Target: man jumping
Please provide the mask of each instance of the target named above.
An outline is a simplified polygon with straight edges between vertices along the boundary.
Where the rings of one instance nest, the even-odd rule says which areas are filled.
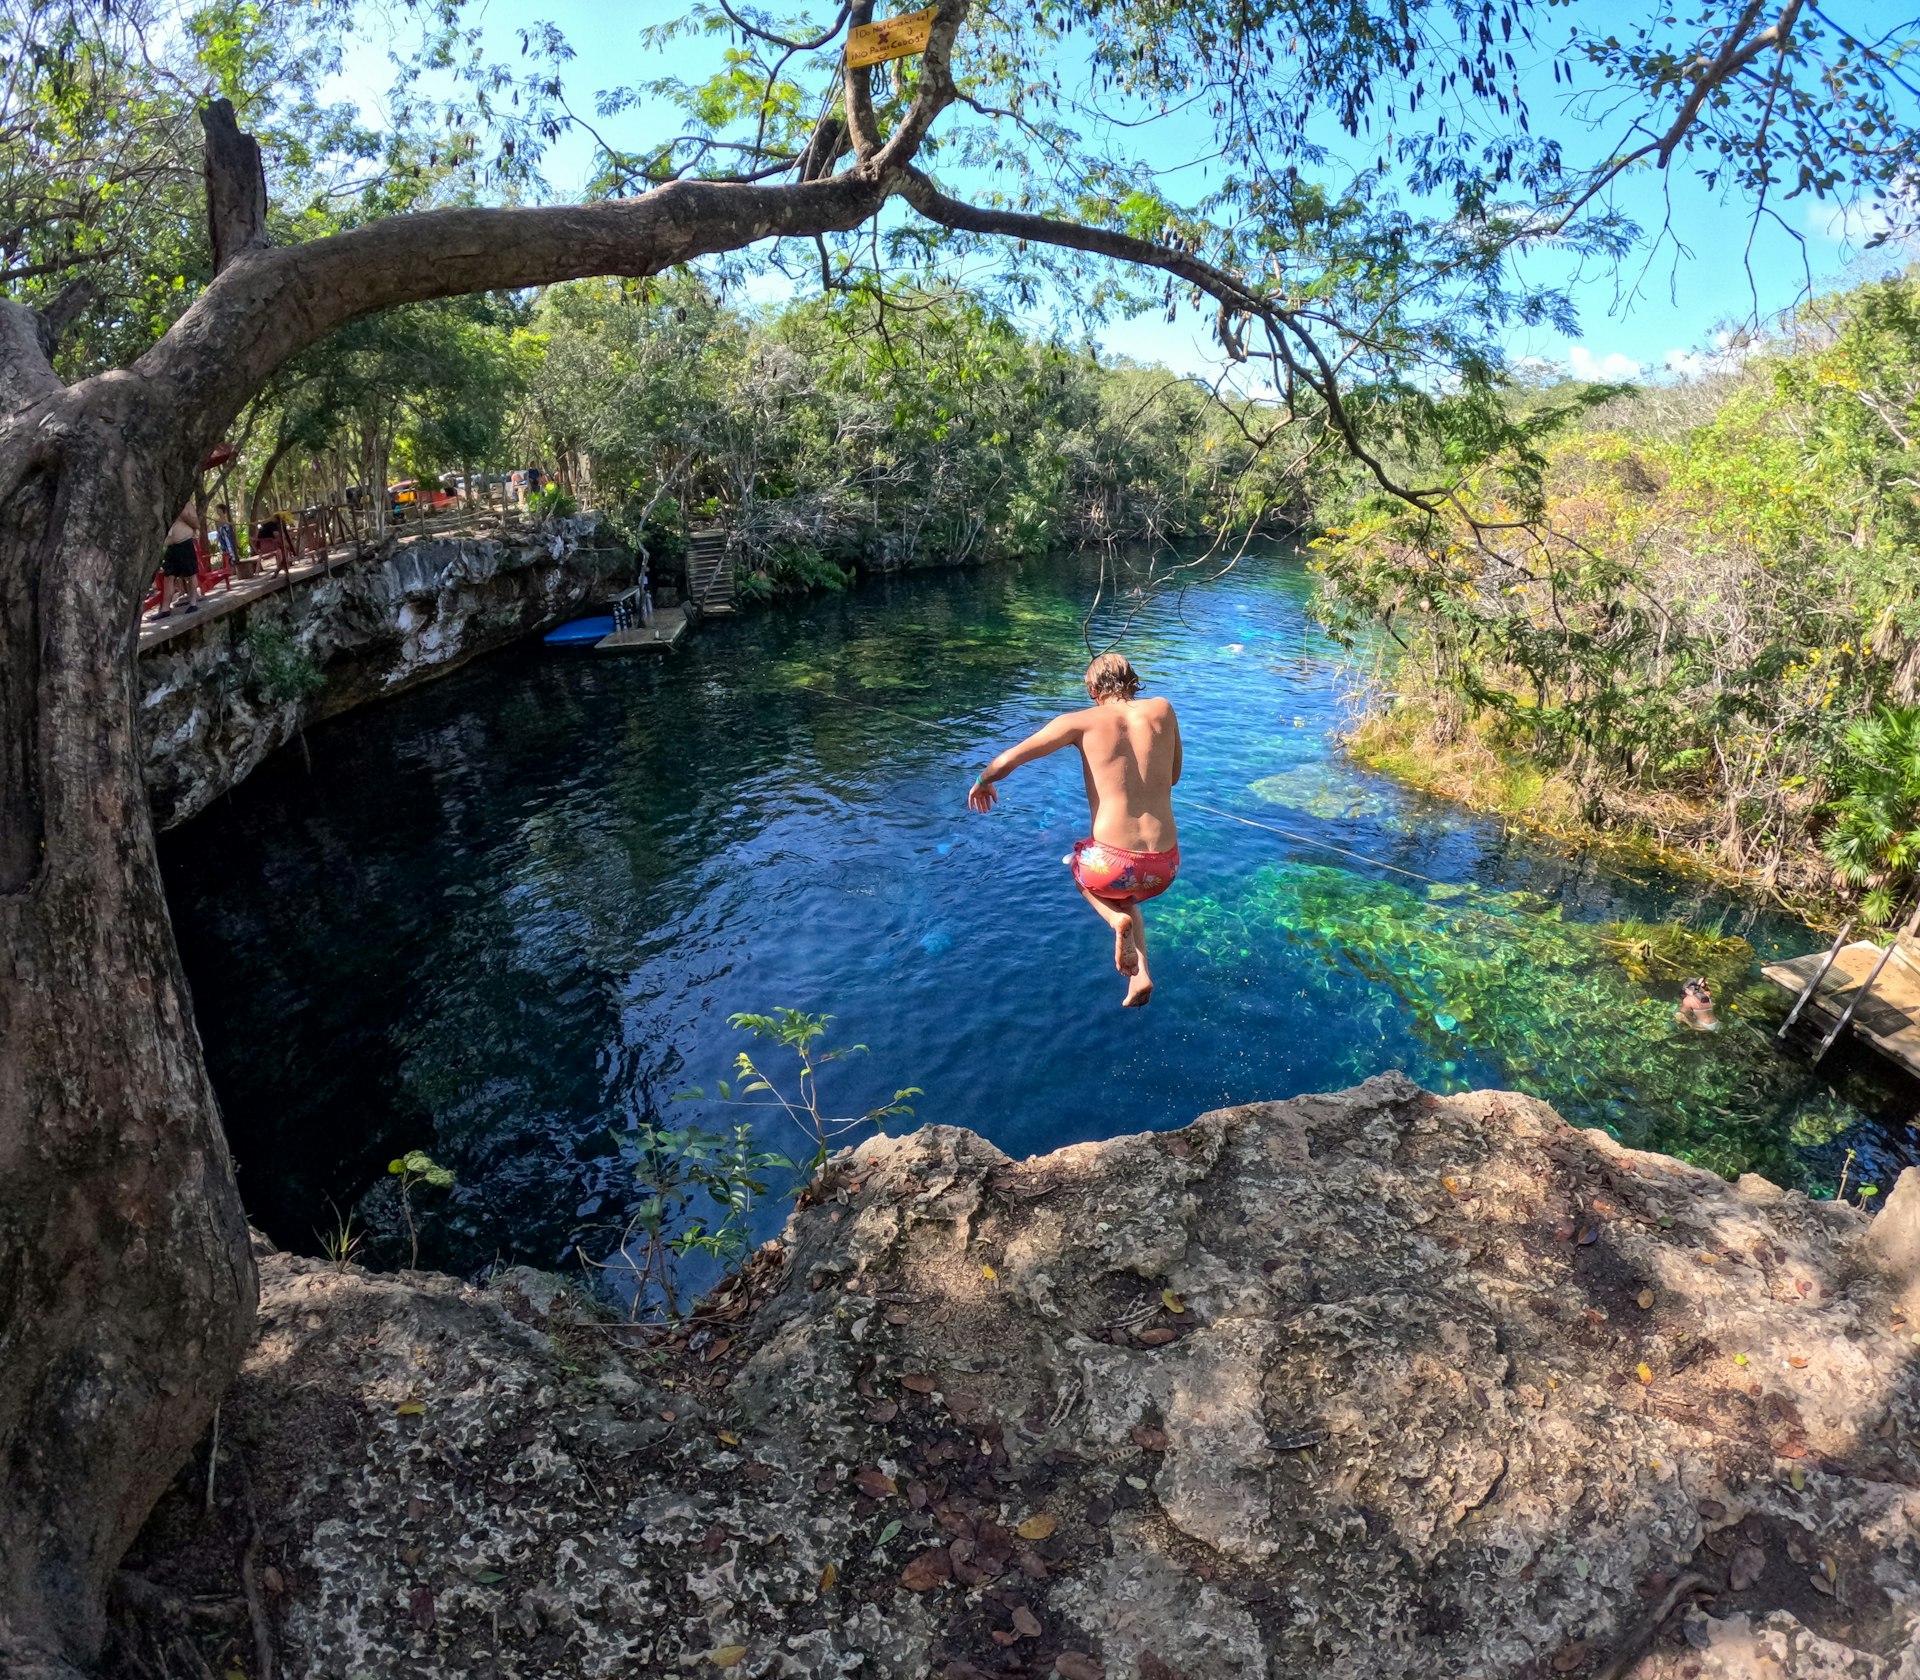
[[[1084,899],[1114,932],[1114,965],[1131,980],[1122,1006],[1143,1007],[1153,994],[1140,904],[1166,890],[1179,870],[1179,853],[1170,793],[1182,773],[1182,748],[1175,710],[1165,698],[1137,698],[1140,680],[1125,656],[1110,652],[1095,659],[1083,676],[1092,707],[1058,716],[1020,744],[997,756],[980,772],[968,794],[968,806],[977,813],[992,810],[998,796],[994,785],[1019,766],[1069,746],[1079,749],[1090,812],[1091,837],[1077,841],[1067,862]]]

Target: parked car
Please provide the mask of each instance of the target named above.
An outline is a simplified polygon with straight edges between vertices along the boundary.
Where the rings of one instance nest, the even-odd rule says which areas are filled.
[[[388,487],[390,515],[395,522],[402,522],[409,511],[418,511],[424,514],[435,512],[455,505],[459,498],[436,485],[424,485],[416,479],[400,480]]]

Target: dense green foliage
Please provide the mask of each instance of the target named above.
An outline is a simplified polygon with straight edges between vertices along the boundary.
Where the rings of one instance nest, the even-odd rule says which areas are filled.
[[[1920,463],[1920,281],[1897,275],[1807,305],[1738,363],[1694,384],[1627,394],[1570,390],[1513,393],[1511,408],[1531,442],[1482,453],[1472,466],[1470,503],[1485,524],[1352,496],[1321,545],[1325,611],[1332,623],[1385,622],[1398,642],[1399,721],[1443,746],[1466,731],[1565,774],[1592,815],[1695,844],[1738,869],[1817,888],[1838,875],[1883,920],[1911,896],[1920,787],[1913,744],[1920,729],[1920,604],[1913,559],[1920,521],[1912,486]]]
[[[700,282],[686,278],[633,287],[597,282],[554,288],[540,299],[519,342],[527,372],[521,411],[532,449],[640,532],[684,508],[724,519],[772,586],[833,587],[844,564],[1017,556],[1106,542],[1147,543],[1260,520],[1282,503],[1287,487],[1201,387],[1157,369],[1105,364],[1092,352],[1031,338],[978,301],[943,293],[810,300],[756,315],[724,308]]]

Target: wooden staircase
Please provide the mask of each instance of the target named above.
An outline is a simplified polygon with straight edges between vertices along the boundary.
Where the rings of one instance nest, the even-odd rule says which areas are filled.
[[[728,551],[725,531],[701,530],[693,533],[689,539],[687,557],[688,575],[687,590],[688,604],[696,616],[731,616],[736,610],[734,568]]]

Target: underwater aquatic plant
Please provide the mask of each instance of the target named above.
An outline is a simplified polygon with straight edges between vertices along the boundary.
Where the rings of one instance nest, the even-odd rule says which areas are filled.
[[[1749,980],[1754,962],[1754,949],[1745,939],[1671,922],[1655,923],[1624,919],[1601,928],[1602,942],[1632,979],[1643,984],[1675,980],[1686,975],[1704,975],[1717,993]]]
[[[1744,941],[1690,930],[1568,921],[1558,905],[1527,892],[1484,891],[1471,884],[1412,889],[1329,866],[1286,864],[1259,869],[1233,906],[1209,898],[1169,903],[1161,921],[1166,937],[1224,968],[1274,960],[1261,949],[1279,939],[1297,952],[1287,966],[1306,975],[1309,999],[1334,1015],[1370,1014],[1379,1021],[1381,1045],[1355,1075],[1398,1062],[1423,1081],[1444,1089],[1472,1083],[1461,1064],[1477,1056],[1513,1087],[1545,1100],[1575,1125],[1599,1125],[1637,1147],[1659,1148],[1727,1175],[1756,1170],[1785,1182],[1814,1182],[1795,1152],[1860,1122],[1862,1116],[1836,1097],[1824,1108],[1826,1137],[1795,1133],[1810,1097],[1808,1075],[1775,1054],[1769,1037],[1740,1023],[1766,1006]],[[1731,1024],[1718,1034],[1699,1034],[1677,1024],[1672,994],[1649,985],[1654,968],[1671,960],[1710,976]],[[1374,1002],[1355,996],[1356,973],[1374,988]]]

